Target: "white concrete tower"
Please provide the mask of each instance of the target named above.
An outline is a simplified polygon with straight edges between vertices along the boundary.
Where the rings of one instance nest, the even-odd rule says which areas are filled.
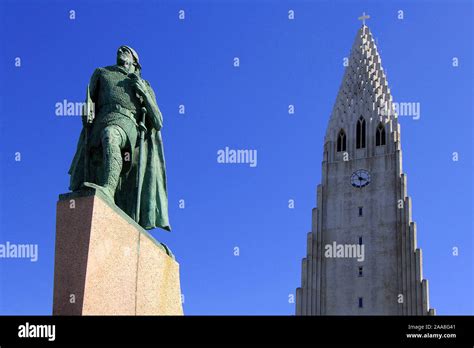
[[[435,311],[429,308],[428,281],[423,279],[421,250],[417,248],[416,225],[411,218],[411,199],[407,195],[407,177],[402,171],[402,156],[399,126],[392,102],[392,98],[372,34],[365,23],[357,33],[339,92],[328,125],[324,143],[321,184],[317,188],[317,205],[312,214],[312,228],[307,237],[307,255],[302,262],[302,283],[296,294],[296,315],[434,315]]]

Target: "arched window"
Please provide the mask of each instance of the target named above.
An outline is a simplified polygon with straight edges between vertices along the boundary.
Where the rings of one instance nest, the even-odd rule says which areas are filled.
[[[337,152],[346,151],[346,137],[345,133],[343,129],[341,129],[338,134],[337,139]]]
[[[365,148],[366,140],[366,124],[365,119],[361,116],[357,122],[356,133],[356,149]]]
[[[383,123],[379,123],[379,124],[376,131],[376,146],[379,146],[386,145],[386,141],[385,128],[382,124]]]

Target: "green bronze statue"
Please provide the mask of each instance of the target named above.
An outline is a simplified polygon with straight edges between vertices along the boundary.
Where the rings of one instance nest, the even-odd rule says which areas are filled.
[[[163,119],[157,104],[155,94],[149,83],[141,78],[141,67],[137,53],[131,47],[122,46],[118,49],[116,65],[96,69],[91,78],[87,91],[87,98],[82,119],[83,125],[76,152],[69,170],[70,178],[70,190],[78,191],[86,187],[91,187],[101,191],[104,195],[144,228],[151,229],[158,227],[170,231],[165,163],[161,131]]]

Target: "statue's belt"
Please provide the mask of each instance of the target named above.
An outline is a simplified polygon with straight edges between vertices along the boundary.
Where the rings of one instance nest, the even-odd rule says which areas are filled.
[[[136,113],[136,111],[128,110],[130,109],[125,108],[119,104],[106,104],[100,107],[99,113],[104,114],[113,113],[119,113],[133,120],[134,124],[137,125],[137,122],[135,117]]]

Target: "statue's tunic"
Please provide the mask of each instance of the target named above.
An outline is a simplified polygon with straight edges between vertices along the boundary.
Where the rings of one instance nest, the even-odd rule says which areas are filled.
[[[84,153],[86,146],[89,154],[89,175],[86,181],[97,183],[102,171],[102,153],[101,134],[104,128],[111,125],[116,125],[124,131],[127,137],[126,145],[122,152],[128,152],[130,161],[123,160],[123,167],[114,199],[116,204],[125,212],[135,220],[136,185],[138,158],[138,133],[137,120],[139,116],[141,105],[135,91],[135,82],[120,65],[95,69],[89,85],[90,96],[95,106],[95,118],[87,136],[87,147],[85,139],[86,134],[84,127],[81,133],[76,152],[69,171],[71,176],[70,189],[74,191],[80,189],[84,181]],[[140,225],[147,229],[159,227],[170,231],[168,217],[166,179],[164,155],[160,131],[153,128],[151,122],[147,120],[146,125],[147,129],[143,154],[145,165],[141,202]],[[154,97],[154,93],[149,84],[145,80],[149,93]]]
[[[137,134],[137,110],[140,110],[140,101],[136,96],[134,86],[134,82],[128,75],[124,69],[118,66],[113,66],[109,67],[96,69],[92,76],[90,85],[91,99],[95,102],[96,116],[90,139],[90,143],[91,147],[100,146],[101,136],[102,129],[107,126],[116,125],[123,129],[127,136],[127,146],[130,150],[132,156],[136,144]]]

